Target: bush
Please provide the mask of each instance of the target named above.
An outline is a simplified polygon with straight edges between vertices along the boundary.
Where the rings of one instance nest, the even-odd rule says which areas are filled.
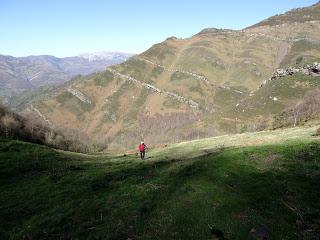
[[[316,131],[315,136],[320,136],[320,126]]]
[[[7,138],[12,137],[17,130],[20,126],[19,122],[11,115],[9,114],[5,114],[1,119],[1,128],[5,137]]]

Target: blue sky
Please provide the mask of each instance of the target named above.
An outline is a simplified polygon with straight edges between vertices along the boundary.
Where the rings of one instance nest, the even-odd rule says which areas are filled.
[[[116,0],[110,1],[104,0],[0,0],[0,54],[20,56],[48,54],[60,57],[77,55],[77,53],[103,51],[120,51],[134,53],[139,53],[170,36],[175,36],[184,38],[192,35],[207,27],[241,29],[278,13],[282,13],[293,8],[307,6],[314,4],[316,0],[230,0],[153,0]]]

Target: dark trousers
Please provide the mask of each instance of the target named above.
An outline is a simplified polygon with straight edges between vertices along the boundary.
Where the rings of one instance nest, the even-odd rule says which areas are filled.
[[[141,159],[144,159],[145,157],[145,151],[140,151],[140,155]]]

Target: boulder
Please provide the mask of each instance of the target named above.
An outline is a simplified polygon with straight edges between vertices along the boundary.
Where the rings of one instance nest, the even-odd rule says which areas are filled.
[[[269,236],[267,228],[263,226],[259,226],[261,227],[252,228],[249,234],[250,234],[251,237],[256,240],[268,240],[269,238]]]

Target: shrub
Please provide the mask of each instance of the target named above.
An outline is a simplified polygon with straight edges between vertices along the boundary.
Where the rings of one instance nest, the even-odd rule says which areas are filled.
[[[300,56],[296,59],[296,63],[297,65],[301,63],[303,59],[303,58],[304,57]]]
[[[14,133],[20,126],[19,122],[11,115],[9,114],[5,114],[1,119],[1,126],[3,130],[4,134],[6,138],[11,137],[15,134]]]

